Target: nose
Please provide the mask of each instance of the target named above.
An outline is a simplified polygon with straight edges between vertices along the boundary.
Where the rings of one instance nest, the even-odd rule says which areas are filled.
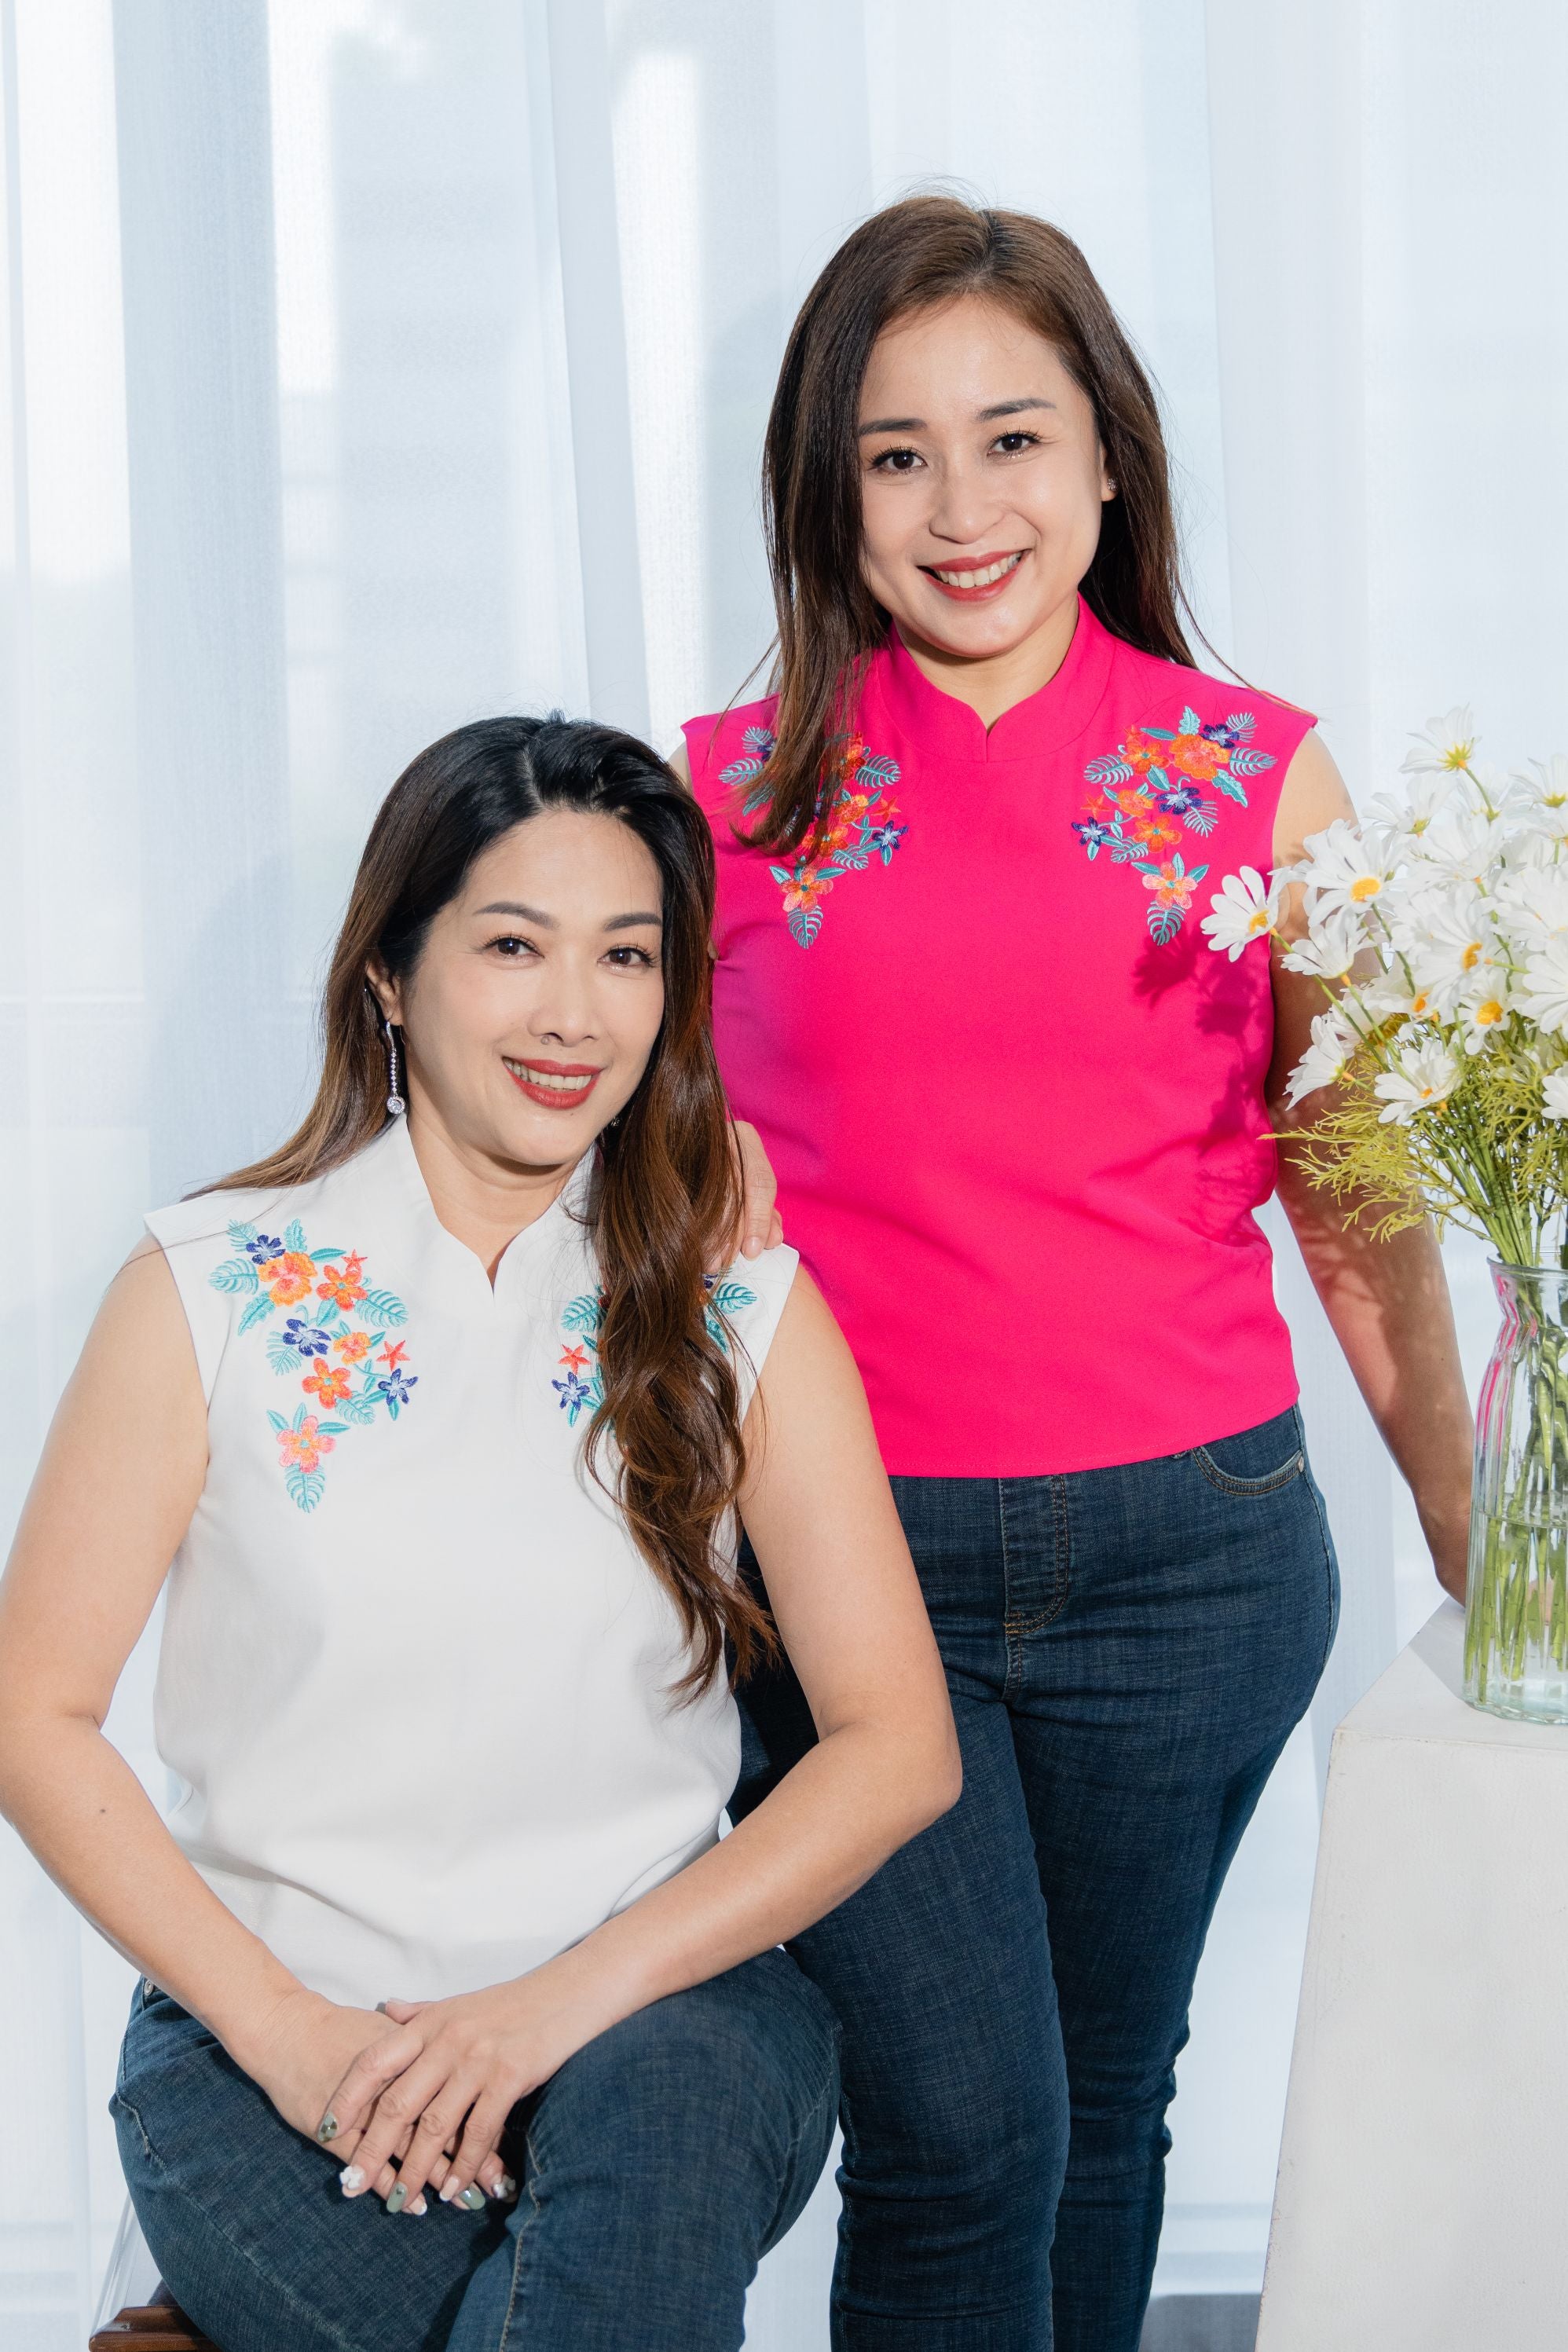
[[[932,536],[951,542],[956,547],[972,546],[984,539],[991,524],[1002,510],[1003,502],[994,484],[988,480],[983,466],[956,457],[942,466],[936,476],[937,493],[927,524]]]
[[[545,983],[530,1013],[529,1033],[542,1045],[581,1047],[596,1034],[592,960],[560,954],[551,957],[545,968]]]

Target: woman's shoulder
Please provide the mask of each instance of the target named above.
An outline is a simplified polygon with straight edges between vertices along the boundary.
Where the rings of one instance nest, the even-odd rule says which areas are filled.
[[[779,1244],[751,1259],[741,1257],[709,1280],[709,1325],[721,1345],[731,1349],[738,1342],[744,1398],[759,1376],[785,1307],[800,1265],[799,1253],[786,1244]]]
[[[1316,714],[1303,706],[1232,677],[1226,678],[1123,645],[1124,703],[1134,731],[1152,739],[1205,742],[1226,757],[1226,765],[1237,776],[1287,760],[1316,722]]]
[[[742,792],[760,772],[773,744],[777,696],[772,696],[688,719],[683,728],[692,790],[709,806],[737,790]]]

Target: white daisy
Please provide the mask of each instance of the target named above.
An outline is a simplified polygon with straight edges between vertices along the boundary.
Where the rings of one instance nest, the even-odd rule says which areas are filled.
[[[1453,775],[1448,770],[1437,769],[1415,773],[1403,789],[1377,794],[1367,805],[1364,823],[1380,826],[1404,842],[1417,843],[1445,806],[1453,791]]]
[[[1364,930],[1353,913],[1343,910],[1323,916],[1315,910],[1310,914],[1309,937],[1295,943],[1282,959],[1285,969],[1327,981],[1347,976],[1365,944]]]
[[[1402,772],[1421,773],[1435,771],[1461,771],[1470,764],[1478,739],[1471,711],[1468,706],[1457,706],[1445,714],[1429,719],[1424,730],[1413,736],[1415,747],[1402,761]]]
[[[1308,856],[1294,871],[1308,884],[1313,908],[1326,915],[1342,908],[1365,911],[1384,892],[1399,858],[1394,845],[1378,835],[1369,835],[1345,819],[1336,819],[1325,831],[1308,836],[1304,845]]]
[[[1380,1115],[1381,1123],[1409,1124],[1423,1112],[1440,1108],[1458,1083],[1463,1067],[1439,1039],[1434,1038],[1405,1048],[1397,1055],[1395,1067],[1381,1075],[1374,1082],[1373,1093],[1388,1106]]]
[[[1510,1009],[1510,980],[1506,971],[1500,965],[1482,965],[1462,992],[1457,1004],[1465,1051],[1472,1055],[1483,1050],[1500,1031]]]
[[[1311,1024],[1311,1044],[1289,1076],[1286,1089],[1286,1099],[1291,1107],[1336,1078],[1358,1043],[1357,1032],[1340,1005],[1335,1004],[1315,1017]]]
[[[1430,991],[1406,977],[1397,966],[1384,972],[1361,989],[1362,1001],[1369,1013],[1383,1021],[1400,1017],[1415,1024],[1436,1018],[1438,1011]]]
[[[1226,951],[1233,963],[1248,944],[1272,931],[1278,919],[1279,903],[1284,886],[1283,877],[1277,874],[1267,887],[1258,870],[1247,866],[1225,879],[1221,891],[1211,898],[1212,913],[1203,919],[1200,928],[1208,937],[1213,951]]]
[[[1568,1034],[1568,936],[1555,934],[1546,940],[1529,955],[1518,997],[1520,1010],[1544,1027]]]
[[[1555,1070],[1543,1078],[1543,1108],[1545,1116],[1552,1119],[1568,1119],[1568,1067]]]

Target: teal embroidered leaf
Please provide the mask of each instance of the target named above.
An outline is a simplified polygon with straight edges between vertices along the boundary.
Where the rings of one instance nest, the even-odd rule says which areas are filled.
[[[268,1409],[268,1417],[275,1432],[280,1433],[291,1426],[283,1415],[275,1411]]]
[[[318,1436],[334,1437],[345,1433],[349,1424],[345,1422],[331,1420],[319,1423],[317,1433]]]
[[[1181,813],[1181,820],[1186,828],[1203,837],[1212,835],[1217,817],[1217,809],[1211,803],[1200,803],[1189,808],[1184,808]]]
[[[748,815],[757,814],[771,799],[771,787],[764,783],[754,788],[745,795],[742,804],[742,814]]]
[[[721,1313],[728,1315],[756,1304],[756,1294],[742,1284],[731,1281],[721,1284],[712,1294],[711,1303]]]
[[[1151,725],[1143,725],[1139,730],[1143,736],[1165,741],[1173,740],[1176,730]]]
[[[257,1268],[248,1257],[227,1260],[222,1263],[209,1276],[209,1286],[224,1293],[255,1292],[258,1287]]]
[[[750,782],[762,770],[764,764],[762,759],[755,757],[745,757],[734,762],[721,772],[721,781],[730,783],[738,784]]]
[[[336,1410],[342,1413],[348,1423],[359,1427],[369,1425],[374,1419],[374,1402],[362,1394],[341,1398]]]
[[[1206,863],[1192,868],[1187,873],[1186,879],[1194,885],[1201,881],[1206,877],[1209,867]]]
[[[321,1265],[331,1260],[345,1257],[349,1254],[344,1248],[338,1246],[318,1247],[310,1253],[315,1264]]]
[[[311,1318],[318,1327],[334,1333],[345,1325],[346,1318],[335,1301],[328,1300],[321,1303]]]
[[[729,1337],[716,1315],[710,1309],[705,1311],[705,1321],[707,1329],[713,1341],[726,1356],[731,1352]]]
[[[794,877],[789,869],[774,865],[771,865],[769,870],[771,877],[782,887],[788,887],[792,885]]]
[[[1246,777],[1261,773],[1275,764],[1274,756],[1243,744],[1231,751],[1229,764],[1230,772],[1236,776]]]
[[[573,1333],[593,1335],[599,1328],[602,1313],[600,1302],[596,1295],[585,1294],[570,1300],[561,1318],[563,1328]]]
[[[1125,758],[1115,754],[1107,754],[1092,760],[1085,766],[1084,774],[1086,781],[1102,787],[1129,782],[1135,772]]]
[[[1198,714],[1189,705],[1183,709],[1176,732],[1183,736],[1191,736],[1199,733],[1200,724]]]
[[[304,1254],[306,1247],[304,1231],[300,1220],[292,1220],[285,1229],[284,1239],[285,1249],[289,1252]]]
[[[774,747],[776,740],[773,730],[764,726],[753,724],[743,729],[742,740],[749,750],[758,754],[764,759],[770,754]]]
[[[862,761],[856,775],[856,783],[863,783],[868,779],[884,785],[896,782],[900,779],[901,771],[899,763],[886,755],[869,755]]]
[[[859,845],[841,846],[836,853],[837,865],[830,872],[829,878],[835,878],[843,872],[863,870],[870,861],[871,852]]]
[[[267,1345],[267,1359],[271,1370],[279,1376],[287,1376],[300,1369],[300,1358],[294,1347],[276,1331],[268,1335]]]
[[[1215,787],[1228,797],[1244,807],[1248,804],[1245,787],[1223,769],[1215,772],[1213,781]]]
[[[1227,730],[1242,737],[1249,736],[1256,728],[1256,716],[1248,711],[1239,711],[1228,715],[1224,723]]]
[[[265,1294],[254,1299],[247,1306],[240,1318],[237,1329],[237,1336],[240,1336],[270,1313],[273,1303],[269,1295]]]
[[[800,907],[790,911],[788,920],[791,934],[803,948],[810,948],[821,929],[822,914],[819,906]]]
[[[1165,945],[1182,927],[1183,910],[1179,906],[1161,907],[1151,901],[1147,914],[1147,925],[1152,941],[1157,945]]]
[[[365,1297],[359,1302],[356,1311],[364,1323],[375,1328],[398,1328],[406,1321],[407,1310],[403,1301],[389,1290],[367,1290]]]
[[[242,1249],[257,1239],[258,1229],[255,1224],[232,1222],[227,1226],[228,1238]]]
[[[324,1475],[320,1469],[308,1472],[297,1466],[291,1466],[285,1472],[286,1486],[290,1498],[302,1512],[310,1513],[320,1502],[324,1486]]]

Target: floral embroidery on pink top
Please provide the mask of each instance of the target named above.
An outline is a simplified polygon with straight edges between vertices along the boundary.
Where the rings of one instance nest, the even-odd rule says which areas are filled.
[[[901,773],[897,761],[870,753],[859,737],[851,737],[836,754],[839,782],[827,810],[826,826],[801,848],[788,866],[770,865],[770,875],[781,887],[791,934],[802,948],[810,949],[822,923],[821,898],[846,874],[864,870],[878,857],[885,868],[909,827],[892,822],[900,813],[888,795]],[[766,785],[756,784],[777,740],[769,729],[755,725],[743,730],[744,755],[721,772],[720,782],[740,790],[751,785],[742,803],[742,814],[754,814],[767,798]]]
[[[1194,890],[1208,873],[1207,863],[1187,866],[1178,846],[1184,832],[1205,838],[1213,833],[1220,813],[1218,802],[1206,796],[1209,786],[1245,808],[1247,803],[1243,780],[1274,766],[1274,756],[1250,746],[1257,721],[1252,712],[1236,711],[1221,721],[1201,723],[1196,711],[1187,705],[1174,728],[1133,725],[1116,751],[1089,760],[1084,779],[1100,789],[1073,825],[1092,862],[1103,847],[1113,864],[1131,866],[1152,896],[1146,910],[1147,928],[1155,945],[1164,945],[1176,936],[1191,906]]]

